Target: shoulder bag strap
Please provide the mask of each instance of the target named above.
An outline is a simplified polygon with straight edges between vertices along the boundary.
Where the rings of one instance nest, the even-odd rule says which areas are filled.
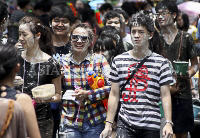
[[[9,125],[12,118],[13,113],[14,109],[14,100],[10,100],[8,103],[8,109],[6,113],[6,117],[4,122],[4,126],[3,126],[0,134],[0,138],[2,138],[6,130]]]
[[[122,91],[126,85],[127,85],[130,80],[138,70],[138,68],[139,70],[142,66],[151,55],[147,56],[139,63],[135,69],[135,71],[134,69],[130,76],[120,89],[121,93]]]
[[[182,45],[182,41],[183,31],[181,31],[180,42],[180,44],[178,52],[178,59],[177,59],[179,62],[180,58],[181,51]]]

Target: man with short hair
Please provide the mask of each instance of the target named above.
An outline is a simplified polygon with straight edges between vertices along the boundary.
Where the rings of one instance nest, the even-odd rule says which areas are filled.
[[[122,32],[123,28],[123,22],[125,25],[125,20],[122,19],[124,19],[122,15],[121,17],[120,14],[118,12],[114,11],[111,11],[107,12],[104,16],[103,23],[104,25],[113,26],[119,31],[121,36],[123,35],[124,37],[124,33],[127,34],[125,33],[127,32]],[[128,41],[123,39],[123,42],[125,51],[128,51],[133,49],[133,44],[128,42]]]
[[[39,19],[42,21],[43,25],[50,27],[49,24],[49,15],[50,11],[53,6],[53,1],[49,0],[44,0],[40,2],[42,3],[41,8],[43,13]]]
[[[120,13],[120,15],[122,19],[122,25],[120,29],[120,33],[124,41],[125,41],[133,45],[133,43],[132,43],[130,34],[126,33],[126,27],[128,24],[128,16],[126,12],[124,10],[120,9],[114,9],[114,11],[116,11],[119,15]],[[127,49],[126,50],[127,52]]]
[[[102,4],[100,8],[99,9],[99,10],[102,15],[102,16],[107,12],[113,10],[113,6],[109,3],[105,3],[103,4]]]
[[[109,79],[112,83],[108,103],[108,108],[105,128],[103,132],[101,133],[100,138],[106,138],[111,135],[113,122],[116,114],[118,114],[116,136],[118,138],[160,138],[160,109],[158,103],[160,100],[160,95],[162,96],[162,100],[166,122],[162,132],[163,137],[167,138],[171,138],[173,133],[172,129],[171,106],[171,97],[169,88],[169,84],[173,82],[173,80],[168,60],[162,56],[152,51],[158,46],[151,43],[154,32],[154,24],[153,20],[149,17],[142,13],[134,14],[130,23],[131,33],[131,38],[134,45],[133,49],[129,51],[119,55],[114,58],[112,64]],[[118,104],[120,104],[119,112],[116,113]],[[131,75],[134,70],[135,74]],[[138,67],[139,64],[142,67]],[[142,63],[143,59],[145,61]]]
[[[176,20],[178,12],[178,8],[176,4],[174,2],[163,0],[165,1],[161,1],[155,6],[156,12],[156,16],[160,29],[161,40],[163,44],[166,55],[173,65],[173,61],[177,61],[178,59],[181,61],[187,62],[191,61],[191,66],[186,73],[184,77],[181,72],[177,77],[177,88],[176,92],[172,98],[172,120],[174,124],[173,130],[176,135],[176,138],[187,138],[188,136],[188,132],[193,131],[194,129],[194,118],[193,113],[192,98],[190,82],[190,78],[197,72],[198,68],[197,55],[193,38],[192,37],[189,33],[178,30],[174,23]]]
[[[21,20],[23,16],[24,17],[30,8],[30,1],[28,0],[18,0],[18,2],[17,3],[20,8],[19,10],[15,10],[13,14],[11,16],[10,20],[12,25],[9,28],[9,37],[17,41],[18,41],[18,24],[20,20],[20,18]]]

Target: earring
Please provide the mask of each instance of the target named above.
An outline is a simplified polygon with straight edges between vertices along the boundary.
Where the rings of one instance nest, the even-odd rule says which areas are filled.
[[[52,27],[51,24],[50,27]]]

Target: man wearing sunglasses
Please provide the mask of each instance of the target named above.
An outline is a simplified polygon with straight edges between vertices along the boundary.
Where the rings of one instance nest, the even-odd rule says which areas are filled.
[[[192,102],[192,97],[191,92],[190,83],[189,79],[195,74],[198,69],[198,65],[196,51],[194,43],[194,41],[191,35],[185,32],[178,30],[174,24],[175,21],[177,16],[178,10],[177,6],[174,2],[165,0],[158,3],[155,9],[156,9],[156,16],[160,29],[161,41],[162,41],[167,58],[172,62],[177,60],[180,59],[180,61],[191,61],[191,66],[187,72],[185,73],[188,75],[182,76],[183,75],[176,76],[177,78],[177,83],[178,83],[176,92],[172,97],[172,120],[174,124],[173,131],[175,135],[176,133],[176,138],[187,138],[188,136],[188,132],[193,131],[194,129],[194,122]]]

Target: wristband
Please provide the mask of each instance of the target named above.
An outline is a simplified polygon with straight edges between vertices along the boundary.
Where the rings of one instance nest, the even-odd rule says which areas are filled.
[[[167,120],[166,119],[165,124],[168,123],[169,123],[173,126],[174,125],[172,121]]]
[[[113,122],[111,121],[106,120],[106,122],[107,122],[113,125]]]

